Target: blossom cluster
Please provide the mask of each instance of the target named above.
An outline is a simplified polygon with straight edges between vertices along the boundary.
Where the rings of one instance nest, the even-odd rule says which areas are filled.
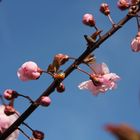
[[[139,15],[139,11],[136,16],[138,27],[138,32],[134,39],[132,40],[130,44],[131,48],[132,51],[135,52],[139,52],[140,50],[140,30]],[[130,8],[130,6],[136,5],[139,1],[140,0],[118,0],[117,5],[120,10],[126,10]],[[96,31],[97,30],[99,29],[95,26],[96,24],[96,22],[93,15],[89,13],[87,13],[83,15],[83,19],[82,20],[83,24],[84,24],[91,27],[95,27]],[[109,19],[113,26],[115,25],[115,24],[112,19],[110,15],[110,9],[108,4],[106,3],[102,3],[100,6],[100,12],[109,17]]]

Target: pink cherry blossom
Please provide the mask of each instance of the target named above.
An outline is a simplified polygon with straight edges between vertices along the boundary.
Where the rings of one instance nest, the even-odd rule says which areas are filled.
[[[117,87],[116,80],[117,82],[120,78],[119,76],[114,73],[110,73],[108,68],[106,64],[104,63],[100,64],[93,64],[92,67],[94,70],[90,77],[90,80],[82,82],[83,83],[80,83],[78,87],[80,88],[78,89],[84,90],[82,89],[86,89],[90,90],[93,94],[94,95],[98,95],[99,93],[103,93],[107,91],[107,90],[111,90]]]
[[[87,14],[84,15],[83,18],[82,22],[86,25],[91,26],[95,26],[95,22],[94,18],[92,14],[87,13]]]
[[[131,48],[133,52],[139,52],[140,50],[140,32],[138,32],[136,37],[132,40],[131,44]]]
[[[2,134],[15,120],[19,117],[17,116],[19,115],[15,114],[9,116],[5,115],[4,111],[5,107],[4,105],[0,105],[0,134]],[[19,133],[19,131],[17,130],[15,131],[10,135],[5,139],[7,140],[17,140]]]
[[[27,62],[26,62],[18,69],[17,74],[20,80],[25,81],[31,80],[35,80],[39,78],[42,72],[41,70],[35,62],[29,61]]]

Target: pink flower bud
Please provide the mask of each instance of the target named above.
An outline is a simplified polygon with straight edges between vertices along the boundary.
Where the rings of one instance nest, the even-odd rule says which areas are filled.
[[[26,62],[18,69],[17,74],[20,80],[25,81],[31,80],[35,80],[39,78],[42,73],[41,69],[39,68],[35,62],[29,61],[27,62]]]
[[[43,140],[44,138],[44,133],[40,131],[36,130],[34,130],[33,133],[34,138],[38,139],[39,140]]]
[[[136,37],[132,40],[131,44],[131,48],[133,52],[139,52],[140,50],[140,32],[138,32]]]
[[[85,14],[83,17],[83,21],[82,19],[83,24],[87,25],[92,27],[95,26],[95,22],[94,18],[92,14],[87,14],[89,13]]]
[[[17,98],[18,94],[16,91],[9,89],[8,89],[4,91],[4,98],[8,100],[10,100],[16,98]]]
[[[129,8],[130,4],[127,0],[119,0],[117,3],[118,8],[121,10],[125,10]]]
[[[65,87],[63,83],[60,83],[56,88],[57,92],[61,93],[65,91]]]
[[[110,10],[108,4],[106,3],[102,3],[100,7],[100,11],[105,15],[106,15],[106,16],[110,14]]]
[[[39,104],[43,106],[49,106],[51,102],[51,101],[50,97],[46,96],[42,96],[40,100]]]
[[[8,116],[15,114],[16,111],[15,110],[12,106],[8,105],[5,105],[4,113]]]

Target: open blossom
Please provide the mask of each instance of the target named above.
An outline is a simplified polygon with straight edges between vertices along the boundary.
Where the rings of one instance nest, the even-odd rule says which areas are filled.
[[[0,134],[2,134],[15,120],[19,117],[15,114],[8,116],[4,113],[5,106],[4,105],[0,105]],[[5,139],[7,140],[17,140],[19,133],[19,131],[17,130],[15,131],[10,135]]]
[[[80,88],[78,89],[84,90],[82,89],[87,89],[91,91],[93,94],[94,95],[98,95],[99,93],[103,93],[107,91],[107,90],[111,90],[115,88],[116,88],[117,84],[116,85],[116,81],[120,79],[120,77],[114,73],[110,73],[108,68],[106,64],[104,63],[100,64],[93,64],[92,66],[94,70],[95,71],[91,74],[90,79],[90,80],[82,82],[78,87]]]
[[[42,72],[41,70],[35,62],[29,61],[27,62],[26,62],[18,69],[17,74],[20,80],[25,81],[31,80],[35,80],[39,78]]]
[[[139,52],[140,50],[140,32],[138,32],[138,33],[134,39],[133,39],[131,43],[131,47],[132,51],[137,52]]]
[[[94,18],[92,14],[87,13],[87,14],[84,15],[83,18],[82,22],[86,25],[91,26],[95,26],[95,22]]]

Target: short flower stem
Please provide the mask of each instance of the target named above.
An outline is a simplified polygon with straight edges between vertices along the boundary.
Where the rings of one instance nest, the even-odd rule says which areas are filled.
[[[11,106],[13,107],[14,105],[14,99],[12,99],[11,101],[10,99],[9,106]]]
[[[53,77],[53,74],[50,72],[48,72],[44,70],[41,71],[44,73],[46,73]]]
[[[23,124],[29,129],[32,131],[34,131],[29,125],[24,122],[21,124]]]
[[[77,59],[73,57],[69,57],[69,59],[74,60],[75,60]]]
[[[87,63],[83,63],[86,64],[96,75],[96,73],[95,69],[88,64]]]
[[[43,70],[41,70],[41,72],[45,73],[49,73],[47,71]]]
[[[0,95],[0,99],[3,105],[6,105],[2,95]]]
[[[18,93],[18,95],[27,99],[32,103],[34,103],[34,101],[28,96],[23,95]]]
[[[108,15],[109,21],[111,22],[112,26],[115,26],[115,24],[110,15],[109,13]]]
[[[97,32],[98,30],[98,29],[96,25],[94,27]]]
[[[90,76],[91,75],[87,72],[81,69],[81,68],[77,66],[76,68],[80,71]]]
[[[26,137],[28,137],[26,138],[30,140],[30,138],[22,129],[18,128],[19,131]]]
[[[140,29],[140,25],[139,20],[140,17],[138,16],[136,16],[137,23],[138,31],[139,33]]]

